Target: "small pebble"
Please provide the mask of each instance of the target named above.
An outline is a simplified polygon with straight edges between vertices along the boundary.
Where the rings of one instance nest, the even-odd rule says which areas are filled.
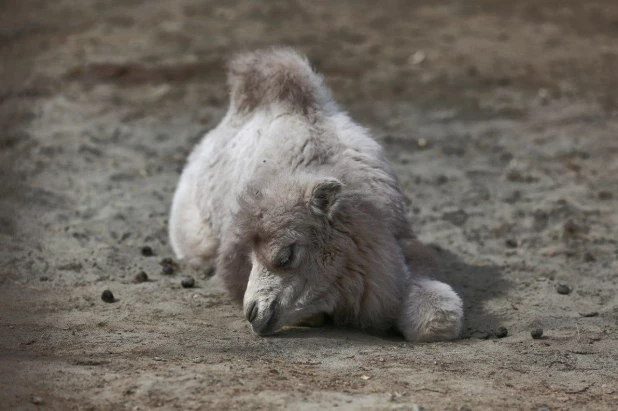
[[[193,288],[195,284],[195,279],[192,277],[185,277],[181,282],[181,286],[184,288]]]
[[[102,293],[101,298],[104,302],[109,303],[114,303],[115,301],[115,299],[113,293],[109,290],[104,290]]]
[[[42,398],[38,396],[35,396],[31,398],[31,402],[36,405],[42,405],[44,401],[43,400]]]
[[[540,328],[536,328],[532,330],[531,331],[531,335],[533,339],[540,339],[543,335],[543,330]]]
[[[147,257],[153,256],[154,254],[154,253],[153,249],[149,246],[146,245],[141,248],[141,255]]]
[[[561,284],[563,283],[556,285],[556,291],[559,293],[557,294],[566,295],[570,294],[571,290],[571,288],[566,284]]]
[[[134,282],[136,283],[140,283],[147,282],[149,279],[147,274],[143,271],[139,272],[134,278]]]
[[[518,245],[516,240],[514,239],[507,239],[505,242],[505,246],[509,248],[517,248]]]
[[[498,338],[503,338],[507,336],[508,335],[508,331],[506,327],[500,326],[502,327],[498,327],[498,328],[495,332],[495,336]]]

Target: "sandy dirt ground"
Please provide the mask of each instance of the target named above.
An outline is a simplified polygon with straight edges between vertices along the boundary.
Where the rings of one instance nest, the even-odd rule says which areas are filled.
[[[183,0],[5,0],[0,3],[0,403],[1,409],[385,409],[468,410],[491,409],[617,409],[618,400],[618,5],[615,0],[323,1],[274,2]],[[464,298],[467,312],[463,339],[450,343],[410,344],[398,337],[380,338],[353,330],[289,328],[270,338],[253,337],[239,307],[230,302],[213,276],[181,267],[173,276],[162,273],[160,259],[171,256],[166,225],[173,191],[188,152],[206,129],[215,126],[227,108],[227,97],[222,63],[230,52],[276,44],[293,45],[308,55],[344,107],[382,143],[396,168],[419,236],[439,251],[451,281]],[[182,277],[195,276],[195,289],[181,288]],[[117,302],[103,303],[100,293],[109,288]],[[134,277],[143,270],[151,280],[134,284]],[[153,248],[155,256],[141,255],[144,244]],[[533,328],[543,328],[541,339],[531,338]],[[506,327],[509,335],[498,339],[499,327]]]

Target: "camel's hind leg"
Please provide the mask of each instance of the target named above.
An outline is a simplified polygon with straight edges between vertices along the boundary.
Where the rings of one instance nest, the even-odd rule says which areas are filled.
[[[183,175],[175,193],[169,223],[169,233],[171,246],[178,259],[185,259],[189,265],[197,267],[204,267],[213,268],[220,243],[219,237],[213,231],[209,223],[202,218],[198,208],[193,185],[189,176]]]

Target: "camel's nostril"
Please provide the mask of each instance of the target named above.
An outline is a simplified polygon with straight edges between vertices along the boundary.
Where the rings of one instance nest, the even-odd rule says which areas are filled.
[[[252,301],[254,302],[251,302],[246,312],[246,316],[247,320],[251,323],[255,320],[258,314],[258,306],[257,301]]]

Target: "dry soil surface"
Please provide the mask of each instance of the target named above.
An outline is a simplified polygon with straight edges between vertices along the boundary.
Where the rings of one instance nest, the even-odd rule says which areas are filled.
[[[183,0],[4,0],[0,5],[0,407],[6,409],[326,409],[337,407],[344,409],[617,409],[618,400],[618,4],[615,0],[323,1],[274,2]],[[172,195],[185,158],[204,130],[215,126],[226,110],[227,97],[222,63],[230,52],[275,44],[293,45],[308,55],[344,107],[382,143],[396,168],[420,238],[439,250],[451,280],[464,297],[467,313],[463,339],[450,343],[410,344],[397,337],[380,338],[352,330],[289,328],[270,338],[252,336],[242,314],[208,273],[179,269],[174,275],[164,275],[158,261],[171,255],[165,228]],[[184,290],[179,283],[186,274],[196,277],[196,288]],[[100,300],[105,288],[115,293],[114,304]],[[148,273],[149,282],[133,283],[140,270]],[[141,256],[144,244],[153,248],[155,256]],[[543,328],[542,339],[531,339],[533,328]],[[500,326],[509,329],[505,338],[495,336]],[[567,295],[556,292],[562,282]]]

